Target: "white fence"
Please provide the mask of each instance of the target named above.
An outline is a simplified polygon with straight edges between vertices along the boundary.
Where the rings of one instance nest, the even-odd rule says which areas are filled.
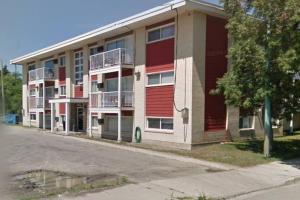
[[[109,108],[118,107],[118,92],[101,92],[97,93],[94,93],[90,94],[91,102],[91,108]],[[131,91],[122,91],[121,94],[121,106],[124,107],[133,107],[133,101],[134,93]]]
[[[107,68],[123,64],[132,65],[133,63],[133,56],[132,51],[130,51],[126,49],[122,49],[120,48],[121,49],[117,49],[109,51],[90,56],[90,70],[95,70]]]
[[[55,77],[55,70],[52,68],[37,68],[39,69],[31,70],[29,72],[29,81],[33,81],[47,79],[55,79],[56,75]]]

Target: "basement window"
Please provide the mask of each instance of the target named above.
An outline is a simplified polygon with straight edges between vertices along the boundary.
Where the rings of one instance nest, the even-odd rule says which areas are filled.
[[[148,129],[165,130],[173,130],[173,118],[147,118],[147,127]]]
[[[32,121],[36,121],[36,114],[31,113],[30,116],[30,120]]]

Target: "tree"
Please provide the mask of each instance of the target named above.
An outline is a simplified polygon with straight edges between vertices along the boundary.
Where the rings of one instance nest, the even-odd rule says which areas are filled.
[[[224,94],[227,104],[242,108],[251,112],[255,112],[264,107],[266,111],[271,111],[264,113],[275,119],[290,119],[292,114],[300,110],[300,82],[293,82],[294,77],[300,70],[300,34],[297,30],[300,26],[300,0],[221,0],[228,17],[228,22],[227,26],[232,42],[228,55],[231,65],[231,70],[225,74],[223,78],[219,79],[215,93],[220,93]],[[265,141],[264,152],[266,157],[270,156],[272,148],[273,135],[271,123],[265,115]]]

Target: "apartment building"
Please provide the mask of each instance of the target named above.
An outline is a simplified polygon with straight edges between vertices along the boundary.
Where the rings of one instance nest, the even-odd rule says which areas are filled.
[[[142,142],[152,143],[188,149],[197,144],[221,141],[234,137],[250,137],[263,132],[261,116],[240,117],[239,109],[225,106],[223,96],[210,96],[210,90],[215,88],[217,79],[229,70],[228,61],[226,57],[229,42],[224,11],[221,7],[198,0],[176,0],[171,2],[67,40],[12,60],[11,63],[23,65],[23,125],[49,129],[53,132],[62,132],[69,135],[78,132],[86,133],[91,137],[96,137],[124,141],[135,141],[137,130],[141,132]]]

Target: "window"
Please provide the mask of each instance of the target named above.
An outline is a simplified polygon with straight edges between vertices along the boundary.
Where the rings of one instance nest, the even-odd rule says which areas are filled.
[[[90,56],[93,55],[103,52],[103,47],[102,46],[100,47],[91,47],[90,50]]]
[[[65,56],[61,56],[60,58],[59,56],[59,65],[60,67],[64,67],[65,65]]]
[[[66,86],[64,85],[65,86],[60,86],[60,96],[66,96]]]
[[[75,64],[74,62],[75,66],[75,84],[77,85],[82,84],[83,80],[83,52],[81,51],[73,53],[75,54],[74,58]]]
[[[125,76],[127,77],[122,77],[122,81],[121,88],[122,91],[133,91],[133,77],[131,76]],[[113,78],[111,79],[107,79],[106,82],[106,91],[109,92],[118,91],[118,78]]]
[[[28,71],[36,69],[35,68],[35,64],[32,64],[28,65]]]
[[[98,85],[97,87],[98,82],[97,81],[93,81],[92,83],[91,81],[91,92],[98,92]]]
[[[30,116],[30,120],[32,121],[36,121],[36,114],[31,113]]]
[[[30,96],[36,96],[36,89],[30,89]]]
[[[48,61],[44,61],[44,67],[48,69],[54,69],[54,61],[52,60],[46,60]]]
[[[168,72],[157,74],[149,74],[148,77],[148,86],[158,85],[162,85],[173,84],[174,82],[174,72],[172,71],[173,72]]]
[[[173,118],[148,118],[147,120],[148,124],[147,122],[147,128],[151,129],[168,130],[173,130]]]
[[[98,117],[96,116],[92,116],[92,126],[93,128],[98,127]]]
[[[125,39],[120,39],[122,40],[116,40],[112,42],[107,43],[106,48],[107,48],[107,52],[108,51],[121,48],[125,48]]]
[[[112,78],[114,79],[107,79],[106,82],[106,91],[109,92],[118,91],[118,79],[116,78]]]
[[[240,117],[239,122],[239,128],[242,129],[249,129],[253,128],[253,116],[248,116],[244,117]]]
[[[174,37],[175,33],[175,26],[173,25],[167,25],[169,26],[162,27],[148,32],[148,42],[152,42],[156,41],[170,38]]]

